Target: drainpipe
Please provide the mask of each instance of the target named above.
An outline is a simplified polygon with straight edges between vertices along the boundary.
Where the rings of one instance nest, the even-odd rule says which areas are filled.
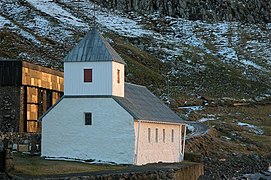
[[[182,157],[183,155],[182,155],[182,125],[181,124],[179,125],[180,140],[179,140],[179,153],[181,154],[179,155],[179,161],[182,161]],[[182,155],[182,156],[181,155]]]
[[[138,127],[137,140],[136,148],[135,161],[136,166],[137,165],[138,159],[139,146],[139,142],[140,130],[140,121],[138,121]]]
[[[185,159],[184,158],[185,144],[186,134],[186,125],[184,125],[184,133],[183,137],[184,141],[183,139],[183,146],[182,144],[183,148],[182,146],[183,154],[183,158],[181,159]]]

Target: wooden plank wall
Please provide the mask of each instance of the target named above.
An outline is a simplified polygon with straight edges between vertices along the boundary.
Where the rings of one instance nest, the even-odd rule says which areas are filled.
[[[27,95],[28,93],[27,100],[27,132],[35,132],[39,131],[38,128],[37,122],[38,116],[39,103],[38,100],[38,88],[32,87],[27,87]]]
[[[64,76],[63,72],[58,71],[48,68],[37,65],[31,64],[23,61],[22,74],[22,85],[27,87],[27,117],[26,121],[27,125],[27,132],[40,132],[41,128],[40,124],[37,121],[40,115],[45,112],[48,108],[50,106],[57,102],[57,101],[61,96],[61,94],[64,90]],[[47,97],[51,92],[52,94],[51,102],[47,101]]]
[[[57,91],[62,92],[64,91],[64,78],[62,75],[62,77],[57,75],[49,74],[48,72],[44,72],[36,70],[31,69],[26,67],[23,67],[22,70],[22,85],[27,85],[32,86],[39,87],[43,88]]]

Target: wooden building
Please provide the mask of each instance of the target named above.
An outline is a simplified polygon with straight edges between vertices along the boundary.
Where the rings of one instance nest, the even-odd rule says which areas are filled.
[[[0,60],[0,107],[0,128],[1,132],[40,132],[41,128],[40,123],[37,122],[38,118],[45,112],[63,95],[64,86],[63,72],[55,70],[38,65],[23,61],[9,60]]]

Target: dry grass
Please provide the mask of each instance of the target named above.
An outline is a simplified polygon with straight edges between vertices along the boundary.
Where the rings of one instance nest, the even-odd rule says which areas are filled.
[[[38,156],[32,156],[24,154],[18,153],[14,153],[14,159],[15,169],[12,173],[17,175],[38,176],[54,175],[79,173],[94,172],[108,170],[117,170],[126,168],[124,167],[126,166],[106,165],[97,165],[89,164],[78,162],[58,161],[52,160],[47,160],[43,159]]]
[[[203,117],[207,117],[211,114],[215,116],[219,120],[204,122],[207,126],[215,128],[217,132],[216,140],[223,140],[223,142],[227,143],[227,148],[224,150],[237,152],[248,153],[252,151],[257,153],[264,154],[270,152],[271,148],[271,105],[256,105],[254,106],[241,106],[235,107],[231,106],[225,107],[220,106],[218,107],[206,107],[204,110],[195,112],[194,114],[191,114],[191,118],[198,117],[195,119],[199,119]],[[242,122],[254,125],[263,130],[265,134],[257,134],[250,128],[237,125],[237,122]],[[230,140],[226,140],[225,136],[231,139]]]

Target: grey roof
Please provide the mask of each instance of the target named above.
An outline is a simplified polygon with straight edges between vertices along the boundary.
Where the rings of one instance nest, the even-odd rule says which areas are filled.
[[[77,96],[79,95],[70,96],[64,95],[50,108],[39,118],[40,122],[44,116],[56,106],[59,102],[65,98],[112,98],[134,117],[135,120],[144,120],[158,122],[182,123],[185,121],[182,119],[168,107],[157,97],[149,91],[146,87],[129,83],[125,83],[125,97],[110,96],[98,95],[87,95]]]
[[[182,123],[185,122],[167,106],[157,97],[146,88],[147,87],[132,84],[128,83],[125,83],[125,98],[113,96],[115,97],[113,98],[125,109],[136,119],[139,120],[144,120],[160,122]]]
[[[124,61],[118,54],[110,45],[98,31],[94,28],[86,34],[86,35],[69,53],[64,59],[64,62],[87,62],[108,61],[115,61],[124,64],[126,63]]]

